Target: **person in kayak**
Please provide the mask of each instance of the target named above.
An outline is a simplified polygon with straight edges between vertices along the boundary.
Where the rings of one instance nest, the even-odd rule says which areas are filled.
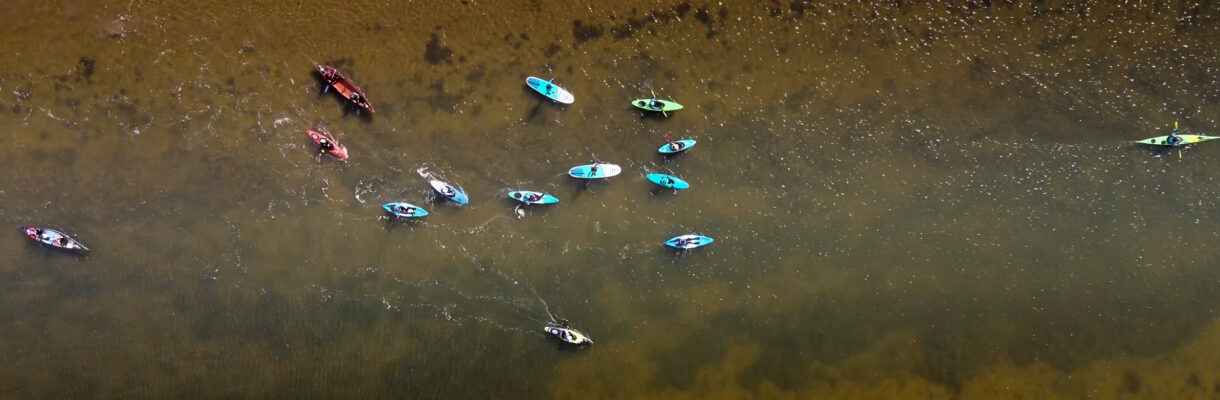
[[[454,190],[449,186],[447,185],[443,187],[441,192],[444,196],[449,197],[453,197],[455,194]]]
[[[531,202],[536,202],[541,200],[543,196],[541,194],[533,193],[535,194],[530,194],[528,197],[528,201]]]
[[[1176,131],[1172,131],[1166,139],[1166,144],[1173,146],[1177,146],[1183,142],[1183,138],[1178,135]]]
[[[329,152],[335,149],[335,145],[325,138],[319,140],[318,144],[321,151]]]
[[[69,243],[68,239],[65,237],[61,237],[55,240],[55,242],[57,246],[62,247],[66,247],[70,244]]]
[[[656,99],[652,99],[650,105],[652,108],[657,109],[663,109],[664,107],[664,103]]]
[[[400,214],[406,215],[410,215],[412,211],[412,209],[408,207],[400,205],[397,205],[395,209],[396,212]]]

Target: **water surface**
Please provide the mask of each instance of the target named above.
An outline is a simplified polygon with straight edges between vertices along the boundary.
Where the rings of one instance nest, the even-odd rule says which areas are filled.
[[[1132,146],[1128,141],[1166,134],[1175,122],[1195,133],[1213,133],[1220,104],[1220,6],[1212,2],[1148,3],[1041,2],[887,3],[636,1],[582,4],[549,1],[347,2],[9,1],[11,12],[0,20],[0,130],[0,219],[64,229],[95,250],[80,258],[33,246],[14,232],[0,249],[0,396],[18,398],[144,397],[385,398],[956,398],[1207,397],[1220,389],[1216,249],[1218,147],[1204,143],[1178,152]],[[320,86],[310,61],[335,64],[367,91],[378,113],[360,116]],[[586,350],[561,346],[540,331],[550,312],[565,317],[598,342]],[[350,163],[316,157],[303,130],[324,125],[350,148]],[[436,201],[419,170],[464,185],[473,200],[466,208]],[[572,106],[551,105],[523,85],[525,76],[553,77],[577,97]],[[586,185],[563,175],[567,168],[597,160],[619,163],[622,176]],[[562,200],[517,218],[505,194],[512,189],[544,190]],[[380,204],[391,201],[419,203],[433,214],[415,224],[385,220]],[[654,93],[687,106],[668,118],[642,114],[627,102]],[[665,250],[662,240],[692,231],[717,238],[713,245],[684,254]],[[666,134],[700,141],[689,153],[666,159],[654,153]],[[673,172],[694,186],[678,194],[654,189],[644,175]]]

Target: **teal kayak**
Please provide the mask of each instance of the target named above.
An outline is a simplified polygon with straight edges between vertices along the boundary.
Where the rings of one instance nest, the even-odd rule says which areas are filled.
[[[670,175],[660,174],[647,174],[647,179],[660,186],[677,190],[686,189],[690,188],[690,185],[685,181],[679,178]]]
[[[549,194],[531,191],[513,191],[508,193],[508,196],[513,199],[521,202],[527,205],[536,204],[551,204],[558,203],[559,199]]]
[[[665,242],[667,246],[679,249],[691,249],[703,246],[711,243],[715,240],[706,236],[690,234],[673,237]]]
[[[692,147],[696,144],[696,141],[691,139],[687,139],[683,140],[679,140],[668,143],[658,148],[658,152],[664,154],[675,154],[686,150]]]
[[[416,218],[428,215],[427,211],[419,207],[409,203],[401,202],[391,202],[383,205],[383,209],[395,216],[405,218]]]

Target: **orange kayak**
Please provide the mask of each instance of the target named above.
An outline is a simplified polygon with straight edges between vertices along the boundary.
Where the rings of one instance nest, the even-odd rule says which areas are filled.
[[[306,132],[315,145],[320,147],[320,143],[323,138],[333,144],[333,148],[326,152],[342,160],[346,160],[348,157],[348,153],[346,147],[335,140],[333,137],[323,130],[321,131],[316,131],[311,129],[307,129]]]

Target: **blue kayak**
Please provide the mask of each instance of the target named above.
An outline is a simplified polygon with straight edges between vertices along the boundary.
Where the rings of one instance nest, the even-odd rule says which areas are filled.
[[[468,197],[461,187],[451,185],[445,182],[437,180],[431,180],[430,183],[435,190],[444,197],[461,205],[464,205],[468,203]]]
[[[545,193],[530,191],[513,191],[508,193],[508,196],[513,199],[521,202],[527,205],[536,204],[551,204],[559,202],[559,199],[551,195]]]
[[[428,215],[427,211],[417,206],[403,202],[391,202],[383,205],[382,207],[388,212],[396,217],[411,218],[416,218]]]
[[[621,173],[621,167],[614,164],[591,164],[574,167],[569,170],[569,175],[575,178],[588,179],[595,179],[612,177]]]
[[[690,188],[690,185],[682,179],[669,175],[661,174],[647,174],[647,179],[656,184],[663,187],[679,190]]]
[[[671,142],[664,145],[659,148],[658,151],[663,154],[674,154],[685,151],[696,144],[696,141],[691,139],[685,139]]]
[[[707,245],[714,241],[712,238],[700,235],[690,234],[673,237],[666,241],[665,245],[673,248],[682,249],[691,249]]]
[[[553,100],[565,104],[572,104],[574,101],[574,96],[566,90],[554,84],[552,79],[548,81],[535,77],[531,76],[526,79],[526,84],[536,91]]]

